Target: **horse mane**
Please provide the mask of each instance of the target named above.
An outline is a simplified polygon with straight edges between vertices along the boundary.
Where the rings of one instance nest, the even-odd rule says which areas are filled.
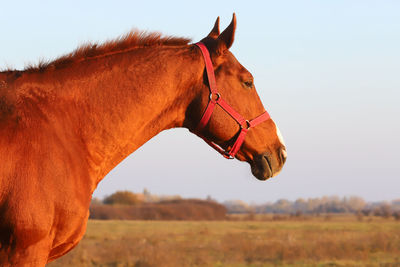
[[[59,68],[72,63],[95,57],[104,56],[113,53],[123,52],[138,48],[160,46],[181,46],[186,45],[192,40],[188,38],[170,36],[166,36],[158,32],[151,32],[149,33],[145,31],[132,30],[126,34],[112,40],[107,41],[101,44],[93,43],[87,43],[80,46],[72,52],[62,56],[54,60],[40,60],[39,63],[27,65],[24,70],[30,72],[43,71],[49,68]]]

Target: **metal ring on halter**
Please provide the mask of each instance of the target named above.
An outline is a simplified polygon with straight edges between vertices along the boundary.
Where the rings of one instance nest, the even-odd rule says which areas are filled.
[[[228,151],[225,151],[224,156],[226,159],[234,159],[234,158],[231,154],[230,155]]]
[[[217,92],[218,93],[213,93],[211,92],[209,96],[209,99],[215,101],[218,101],[221,97],[221,95]],[[217,99],[213,100],[213,96],[216,96],[216,98]]]
[[[251,126],[250,122],[251,121],[247,120],[244,122],[246,123],[244,127],[244,125],[240,125],[241,128],[249,129]]]

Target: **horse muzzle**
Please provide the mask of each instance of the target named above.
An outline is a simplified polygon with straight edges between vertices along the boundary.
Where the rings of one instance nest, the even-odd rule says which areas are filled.
[[[286,160],[287,156],[286,148],[283,146],[274,153],[266,152],[255,157],[250,164],[252,173],[257,179],[262,180],[266,180],[277,175],[281,170]]]

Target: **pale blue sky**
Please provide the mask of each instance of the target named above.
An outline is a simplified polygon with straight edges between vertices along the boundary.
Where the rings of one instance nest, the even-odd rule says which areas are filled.
[[[288,149],[288,160],[281,175],[263,183],[252,177],[248,164],[224,159],[199,139],[183,129],[164,132],[143,146],[115,169],[101,182],[95,196],[102,197],[117,190],[141,191],[145,188],[156,194],[179,194],[186,197],[205,197],[209,195],[219,200],[240,199],[259,203],[283,198],[314,197],[326,195],[358,195],[368,200],[400,199],[400,140],[400,1],[290,1],[200,1],[34,1],[0,1],[0,67],[12,66],[21,69],[25,63],[36,62],[41,58],[50,59],[71,51],[84,41],[101,41],[114,38],[133,28],[158,31],[168,34],[189,37],[199,40],[209,32],[217,16],[221,17],[222,29],[228,24],[234,11],[237,15],[238,23],[236,39],[231,52],[254,74],[257,89],[264,104],[283,133]]]

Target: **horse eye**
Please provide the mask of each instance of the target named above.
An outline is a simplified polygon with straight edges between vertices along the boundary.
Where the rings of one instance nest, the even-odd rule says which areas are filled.
[[[247,81],[243,83],[245,84],[244,85],[249,88],[253,88],[253,82],[251,81]]]

